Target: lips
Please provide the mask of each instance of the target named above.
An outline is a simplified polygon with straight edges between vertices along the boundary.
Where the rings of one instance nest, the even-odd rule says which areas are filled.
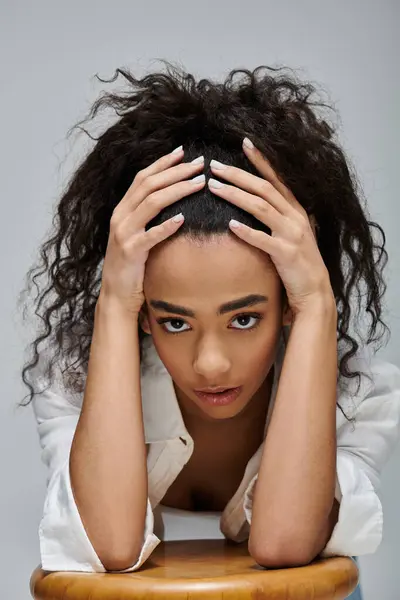
[[[235,388],[229,388],[224,392],[213,392],[215,393],[195,391],[196,396],[203,402],[209,405],[214,406],[225,406],[230,404],[234,402],[242,392],[242,386],[239,386]]]
[[[210,393],[210,394],[221,393],[228,390],[233,389],[238,386],[234,386],[230,387],[224,387],[210,388],[198,389],[194,390],[195,392]]]

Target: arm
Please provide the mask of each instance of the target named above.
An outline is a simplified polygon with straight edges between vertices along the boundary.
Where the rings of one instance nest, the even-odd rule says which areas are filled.
[[[83,405],[72,444],[70,458],[71,485],[80,515],[90,541],[106,570],[122,570],[137,560],[143,541],[147,503],[147,471],[141,398],[139,352],[137,320],[134,315],[100,294],[96,307],[94,328]]]
[[[334,299],[328,294],[298,313],[293,322],[283,364],[274,408],[264,446],[254,497],[249,542],[249,551],[256,561],[266,566],[293,566],[297,564],[306,564],[319,554],[329,538],[337,519],[339,505],[334,498],[336,465],[336,393],[337,371],[337,313]]]

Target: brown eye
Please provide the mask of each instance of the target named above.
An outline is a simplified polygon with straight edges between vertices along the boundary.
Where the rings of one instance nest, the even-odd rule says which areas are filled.
[[[163,331],[171,335],[183,333],[191,329],[183,329],[179,327],[179,324],[187,324],[183,319],[177,318],[161,318],[156,320],[162,327]],[[251,331],[256,329],[264,317],[259,313],[249,314],[251,313],[245,313],[236,317],[231,321],[241,321],[241,326],[245,320],[245,326],[249,320],[254,319],[256,322],[249,327],[248,326],[232,327],[230,328],[239,331]],[[171,324],[171,329],[164,326],[167,324]]]
[[[186,329],[181,329],[179,328],[179,324],[184,323],[186,322],[181,319],[175,318],[172,319],[158,319],[157,322],[162,325],[163,325],[162,329],[168,333],[174,334],[179,333],[181,333],[185,331],[189,331]],[[172,329],[172,330],[169,329],[164,326],[168,323],[169,325],[169,323],[173,324]],[[178,324],[178,326],[175,325]]]
[[[247,331],[255,329],[260,323],[263,317],[261,314],[249,314],[245,313],[247,314],[240,315],[236,317],[233,321],[238,321],[241,326],[238,328],[234,327],[234,329],[238,329],[243,331]],[[245,326],[249,319],[253,319],[257,322],[250,327]]]

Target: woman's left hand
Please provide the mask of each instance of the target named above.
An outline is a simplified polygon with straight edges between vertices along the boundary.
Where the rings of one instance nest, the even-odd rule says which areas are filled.
[[[243,151],[262,176],[261,178],[237,167],[226,165],[222,168],[216,168],[214,160],[210,166],[213,172],[221,179],[226,180],[234,185],[224,184],[220,187],[212,187],[213,179],[209,180],[209,190],[250,213],[270,228],[272,236],[242,224],[236,229],[229,223],[232,232],[245,241],[269,254],[286,289],[289,304],[292,312],[296,314],[322,298],[334,299],[328,271],[321,256],[316,240],[314,218],[310,220],[305,210],[299,203],[289,189],[280,180],[269,162],[256,147],[249,149],[243,143]]]

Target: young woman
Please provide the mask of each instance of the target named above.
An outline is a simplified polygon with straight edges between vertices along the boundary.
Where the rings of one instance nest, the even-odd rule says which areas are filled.
[[[45,570],[112,571],[127,572],[139,569],[160,541],[154,521],[155,511],[217,512],[223,536],[239,542],[247,540],[250,554],[263,567],[288,567],[307,564],[318,556],[357,555],[375,552],[382,538],[382,508],[378,495],[380,474],[399,437],[400,369],[373,356],[370,346],[388,330],[381,317],[381,301],[386,288],[382,274],[387,258],[384,233],[378,224],[369,221],[345,154],[334,137],[334,128],[317,111],[326,105],[313,99],[315,89],[286,71],[260,67],[252,71],[232,71],[223,83],[199,80],[169,65],[167,71],[137,79],[128,71],[118,70],[130,86],[129,92],[104,94],[93,106],[90,117],[106,106],[115,110],[119,118],[101,134],[70,182],[59,203],[55,233],[42,247],[43,270],[50,278],[35,307],[46,327],[34,343],[34,359],[23,369],[23,379],[30,388],[44,460],[49,469],[47,495],[39,531],[42,565]],[[45,309],[42,303],[51,292],[56,295]],[[357,329],[359,315],[371,319]],[[382,241],[373,239],[373,228],[382,236]],[[33,386],[44,383],[45,388],[36,393]],[[184,221],[173,218],[183,212]]]

